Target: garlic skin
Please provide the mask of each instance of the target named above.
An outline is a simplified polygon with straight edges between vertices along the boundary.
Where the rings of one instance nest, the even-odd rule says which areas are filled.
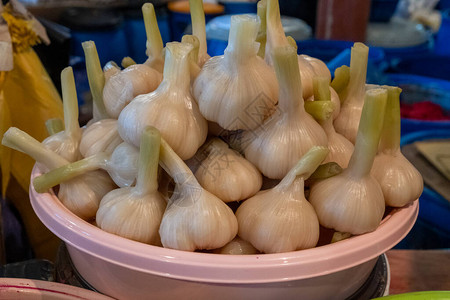
[[[104,75],[105,83],[114,75],[119,73],[121,70],[121,68],[113,61],[109,61],[108,64],[107,62],[103,68],[103,71]]]
[[[200,185],[190,170],[163,139],[161,139],[161,153],[160,158],[162,167],[173,177],[177,187],[169,201],[160,226],[159,232],[161,237],[161,241],[164,247],[188,251],[193,251],[197,249],[216,249],[225,245],[233,239],[237,233],[238,227],[236,218],[231,209],[220,199],[203,188]]]
[[[164,74],[164,78],[160,85],[154,92],[136,97],[131,103],[124,108],[119,117],[118,122],[118,128],[120,136],[127,142],[139,147],[140,138],[142,130],[147,126],[153,126],[159,129],[163,137],[171,146],[180,157],[185,160],[192,157],[205,140],[208,130],[206,121],[201,114],[195,101],[191,94],[190,87],[189,53],[192,49],[192,45],[175,42],[166,44],[166,54]]]
[[[354,150],[354,145],[347,139],[342,135],[336,132],[333,126],[331,119],[326,121],[321,124],[325,131],[327,135],[328,141],[328,148],[330,151],[327,157],[325,158],[324,163],[331,162],[335,162],[339,164],[343,168],[347,168],[349,162],[352,154]]]
[[[166,207],[166,201],[158,189],[157,177],[160,145],[160,133],[154,128],[145,128],[141,141],[139,157],[139,168],[136,187],[130,187],[120,188],[110,192],[103,197],[96,215],[97,226],[106,231],[127,238],[141,242],[156,245],[160,245],[160,239],[158,231],[163,214]]]
[[[383,89],[374,89],[366,92],[365,100],[354,151],[351,158],[347,169],[335,176],[317,182],[311,187],[309,199],[315,210],[322,226],[342,232],[354,234],[361,234],[375,230],[381,222],[385,209],[385,203],[382,190],[376,179],[370,173],[377,150],[382,128],[387,96],[387,91]]]
[[[313,94],[313,78],[318,76],[322,76],[326,77],[331,82],[331,74],[328,68],[325,63],[318,59],[307,55],[298,55],[298,60],[299,68],[302,80],[302,84],[303,96],[305,98],[311,97]]]
[[[145,94],[154,91],[160,83],[162,79],[161,73],[143,64],[137,64],[131,66],[112,76],[110,78],[105,84],[103,91],[103,98],[107,113],[113,118],[117,118],[124,107],[138,95]]]
[[[64,120],[65,128],[64,130],[46,138],[42,143],[45,147],[62,156],[70,162],[76,161],[80,158],[79,145],[82,134],[82,130],[79,126],[78,119],[78,103],[74,77],[72,67],[66,67],[61,73],[61,81],[63,98],[64,114]]]
[[[237,152],[229,148],[227,144],[218,138],[210,140],[202,150],[207,156],[200,164],[194,174],[200,184],[207,190],[225,202],[229,202],[243,200],[254,195],[260,190],[262,183],[262,176],[255,166],[254,166]]]
[[[341,134],[354,144],[355,142],[364,102],[366,74],[367,72],[368,56],[369,48],[361,43],[355,43],[351,50],[350,77],[347,87],[340,93],[342,102],[339,115],[334,121],[334,126],[337,132]]]
[[[259,169],[264,176],[273,179],[282,179],[287,173],[312,146],[327,146],[328,141],[325,132],[321,127],[305,110],[302,95],[302,86],[297,83],[302,81],[300,75],[296,62],[297,58],[296,50],[289,45],[280,47],[274,49],[274,65],[278,81],[280,86],[279,101],[276,112],[267,119],[262,126],[252,131],[248,131],[244,133],[244,149],[245,157]]]
[[[224,246],[218,249],[214,250],[214,253],[218,254],[239,255],[243,255],[256,254],[260,253],[252,244],[247,241],[244,240],[238,236]]]
[[[92,124],[84,130],[81,139],[79,147],[80,154],[84,157],[88,157],[100,152],[104,152],[108,154],[112,153],[117,146],[123,142],[123,141],[118,132],[117,127],[117,120],[113,119],[103,119],[99,121]]]
[[[224,55],[211,58],[203,67],[196,79],[193,86],[193,93],[198,102],[201,113],[206,119],[217,123],[226,130],[253,129],[261,125],[266,118],[273,112],[277,99],[278,87],[275,74],[272,68],[265,63],[263,59],[257,56],[258,45],[255,41],[258,32],[259,20],[248,15],[234,15],[231,19],[231,24],[229,38],[229,43],[225,51]]]
[[[138,165],[139,149],[132,145],[125,142],[123,142],[117,146],[112,153],[110,159],[106,163],[106,169],[114,182],[120,187],[127,187],[131,186],[135,184],[138,171]]]
[[[319,238],[319,222],[313,207],[306,199],[304,195],[304,182],[319,165],[329,151],[324,147],[313,147],[291,170],[277,186],[271,189],[263,191],[243,202],[237,210],[236,215],[239,230],[238,235],[245,240],[249,241],[252,245],[260,251],[266,253],[278,253],[310,248],[314,247],[317,243]]]

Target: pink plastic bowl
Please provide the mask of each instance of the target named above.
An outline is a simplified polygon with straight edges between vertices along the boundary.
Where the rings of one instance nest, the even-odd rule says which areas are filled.
[[[37,215],[46,226],[66,243],[69,254],[75,267],[82,277],[100,292],[118,299],[298,299],[344,299],[352,294],[365,282],[372,270],[378,257],[398,243],[411,229],[417,217],[418,211],[418,200],[406,207],[393,210],[382,222],[376,231],[335,243],[311,249],[286,253],[238,256],[186,252],[147,245],[110,234],[78,218],[62,205],[56,196],[50,193],[37,194],[31,185],[30,196],[32,205]],[[40,174],[39,170],[35,167],[31,179]]]

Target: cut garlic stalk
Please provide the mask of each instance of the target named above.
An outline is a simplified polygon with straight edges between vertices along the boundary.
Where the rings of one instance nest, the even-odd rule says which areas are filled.
[[[80,152],[83,157],[88,157],[100,152],[105,152],[108,154],[112,153],[117,146],[123,142],[123,141],[118,132],[117,127],[117,120],[113,119],[103,119],[99,121],[92,124],[84,130],[81,139],[79,147]]]
[[[206,190],[200,185],[191,171],[181,159],[170,147],[168,143],[161,139],[161,152],[160,154],[161,166],[173,177],[176,184],[176,188],[169,202],[163,217],[159,231],[162,243],[164,247],[182,250],[191,251],[198,249],[216,249],[225,245],[235,237],[237,232],[237,221],[231,209],[221,200]]]
[[[189,54],[192,49],[192,45],[175,42],[171,42],[166,44],[166,54],[164,74],[164,78],[162,82],[154,92],[136,97],[131,103],[124,108],[119,117],[119,134],[126,141],[136,146],[139,146],[142,130],[147,126],[153,126],[159,129],[163,137],[171,146],[182,159],[188,159],[193,156],[206,139],[207,131],[207,123],[201,114],[196,103],[191,94],[190,86]]]
[[[109,118],[103,99],[103,90],[105,83],[105,77],[103,71],[101,67],[97,50],[94,42],[92,41],[82,42],[82,46],[85,54],[86,68],[89,84],[93,100],[93,122],[100,121],[98,120]]]
[[[347,169],[337,175],[313,184],[309,198],[310,203],[314,206],[321,225],[342,232],[354,234],[360,234],[375,230],[381,222],[385,209],[384,197],[380,186],[374,177],[369,174],[376,154],[382,128],[387,96],[387,91],[383,89],[374,89],[366,92],[366,94],[354,150]]]
[[[42,143],[49,149],[65,158],[70,162],[76,161],[80,158],[79,145],[82,134],[82,131],[78,122],[78,103],[74,78],[72,68],[67,66],[61,73],[62,96],[63,100],[65,129],[45,139]]]
[[[199,41],[197,37],[193,35],[184,35],[181,42],[184,43],[190,44],[194,47],[193,48],[189,55],[190,59],[190,72],[191,84],[193,84],[199,73],[200,73],[201,69],[197,62],[198,60],[199,45]]]
[[[324,147],[312,147],[289,172],[278,185],[271,189],[263,191],[242,203],[236,212],[239,230],[238,235],[249,242],[260,251],[266,253],[278,253],[315,247],[319,238],[319,222],[312,206],[304,197],[304,180],[308,178],[320,164],[328,153],[328,149]]]
[[[162,80],[162,74],[143,64],[135,64],[137,65],[132,65],[116,74],[110,77],[110,78],[106,83],[103,90],[103,97],[107,113],[113,118],[117,118],[124,107],[138,95],[145,94],[155,90]]]
[[[146,3],[142,5],[142,10],[144,21],[147,38],[147,48],[146,53],[148,58],[144,64],[150,67],[162,74],[164,66],[163,47],[163,43],[161,35],[159,29],[154,8],[153,3]]]
[[[351,50],[351,55],[349,79],[348,85],[341,91],[340,96],[342,104],[339,116],[334,121],[334,126],[337,132],[341,134],[354,144],[358,129],[358,125],[360,121],[362,108],[364,104],[366,75],[367,71],[368,57],[369,48],[361,43],[355,43]]]
[[[71,211],[76,215],[83,219],[88,220],[95,216],[100,201],[105,194],[116,187],[108,175],[105,172],[99,171],[87,173],[81,177],[77,177],[60,185],[58,196],[59,200]],[[26,133],[14,127],[10,127],[3,137],[2,144],[15,150],[25,153],[50,170],[61,167],[70,163],[66,159],[43,146],[43,145]],[[46,190],[37,190],[37,192],[46,192]]]
[[[265,57],[265,52],[267,37],[267,23],[266,19],[267,11],[267,0],[260,0],[257,4],[257,14],[261,23],[259,29],[258,34],[256,40],[260,45],[258,52],[258,56],[262,58],[263,60]]]
[[[371,173],[378,181],[381,186],[385,200],[387,206],[401,207],[419,198],[423,190],[423,178],[416,168],[405,158],[400,149],[400,125],[401,121],[400,112],[400,97],[401,89],[396,87],[385,87],[388,91],[388,95],[383,129],[377,155],[372,168]]]
[[[96,221],[98,226],[105,231],[133,240],[154,245],[160,245],[160,239],[158,231],[164,211],[166,207],[166,201],[160,192],[158,192],[158,184],[157,179],[160,144],[160,133],[154,128],[146,128],[141,139],[140,151],[138,163],[139,169],[136,186],[117,189],[110,192],[103,197],[96,215]]]
[[[244,240],[238,236],[237,236],[230,242],[224,246],[218,249],[214,250],[214,253],[218,254],[239,255],[243,255],[256,254],[261,253],[247,241]]]
[[[264,122],[263,126],[251,131],[244,133],[244,149],[245,157],[251,162],[267,177],[274,179],[282,179],[287,173],[310,148],[314,146],[327,146],[327,138],[325,132],[317,122],[305,111],[302,93],[301,78],[296,61],[297,57],[295,49],[289,45],[275,48],[273,54],[275,70],[280,87],[279,94],[279,103],[276,112]]]
[[[350,69],[347,65],[342,65],[342,66],[336,69],[334,73],[334,77],[330,85],[337,92],[339,96],[342,92],[347,86],[349,82],[350,76]],[[343,99],[342,100],[340,96],[339,97],[341,104]]]
[[[115,148],[111,154],[100,152],[83,159],[60,167],[52,170],[42,175],[35,178],[33,182],[36,191],[43,192],[65,181],[75,178],[88,172],[100,169],[106,170],[116,184],[120,187],[129,187],[135,183],[138,171],[138,162],[139,150],[135,147],[127,143],[123,142]]]
[[[198,102],[201,113],[207,120],[215,122],[223,128],[228,130],[253,129],[261,125],[266,118],[273,112],[277,99],[278,87],[275,74],[271,68],[257,54],[259,44],[255,42],[258,31],[259,23],[258,19],[249,15],[233,15],[231,19],[229,38],[229,43],[223,56],[217,56],[212,58],[204,65],[193,86],[193,93]]]
[[[332,162],[336,162],[343,168],[347,168],[349,161],[354,149],[353,144],[342,135],[336,132],[333,125],[333,120],[335,104],[336,102],[331,101],[331,97],[329,83],[328,79],[324,77],[316,77],[313,79],[314,93],[314,97],[315,101],[305,103],[305,108],[307,112],[312,113],[308,109],[317,109],[325,115],[323,118],[316,118],[316,119],[322,127],[327,135],[328,141],[328,148],[330,151],[323,163]],[[333,104],[331,115],[330,115],[325,106],[315,106],[312,104],[319,104],[322,103]],[[307,103],[312,105],[310,107],[306,106]]]
[[[130,57],[124,57],[122,60],[121,64],[123,68],[126,68],[132,65],[138,64]]]
[[[193,35],[197,37],[199,41],[198,65],[201,67],[205,64],[206,61],[210,59],[210,57],[207,52],[206,30],[205,25],[205,16],[203,8],[203,0],[189,0],[190,13],[191,15],[192,31]]]
[[[272,54],[274,47],[285,46],[290,44],[285,35],[281,21],[279,5],[278,0],[267,0],[267,39],[265,59],[271,66],[273,62]],[[312,79],[316,76],[326,76],[331,82],[331,75],[325,63],[318,59],[305,55],[298,55],[297,61],[301,75],[302,92],[305,99],[311,96],[313,93]]]
[[[195,173],[196,178],[204,188],[225,202],[229,202],[243,200],[254,195],[260,190],[262,183],[262,177],[259,171],[248,161],[237,152],[229,148],[227,144],[218,138],[213,138],[203,147],[200,150],[206,157],[200,164]]]
[[[321,81],[323,81],[327,84],[328,88],[328,92],[324,90],[324,92],[327,98],[330,98],[332,103],[333,103],[333,107],[332,120],[336,119],[339,114],[341,105],[339,97],[337,92],[330,86],[329,85],[329,80],[325,77],[316,76],[316,77],[313,78],[313,95],[309,97],[309,98],[305,100],[305,108],[308,103],[313,101],[317,99],[315,95],[317,94],[316,89],[314,82],[314,78],[321,78]]]

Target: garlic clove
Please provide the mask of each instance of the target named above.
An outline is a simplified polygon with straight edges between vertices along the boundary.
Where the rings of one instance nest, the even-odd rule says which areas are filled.
[[[237,236],[232,241],[228,243],[224,246],[218,249],[214,250],[214,253],[218,254],[239,255],[243,255],[256,254],[260,253],[259,251],[248,242]]]
[[[131,186],[135,184],[138,171],[138,165],[139,149],[132,145],[125,142],[123,142],[116,147],[112,153],[110,158],[106,164],[106,169],[115,183],[120,187],[127,187]]]
[[[100,152],[104,152],[110,155],[118,145],[123,142],[118,132],[117,127],[117,120],[113,119],[103,119],[99,121],[92,124],[84,130],[81,139],[79,147],[80,152],[83,157],[88,157]]]

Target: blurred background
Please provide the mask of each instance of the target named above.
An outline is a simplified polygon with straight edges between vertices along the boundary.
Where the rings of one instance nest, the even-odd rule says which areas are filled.
[[[336,68],[344,64],[349,65],[351,47],[355,41],[365,42],[370,47],[367,83],[401,86],[402,90],[402,151],[424,176],[425,189],[420,199],[419,217],[412,231],[396,248],[401,249],[450,249],[450,189],[448,172],[438,171],[443,168],[449,170],[450,152],[437,153],[440,166],[426,159],[415,146],[416,141],[444,142],[447,150],[450,137],[450,1],[376,0],[280,0],[280,8],[284,30],[297,41],[299,53],[309,55],[323,60],[333,73]],[[81,42],[88,40],[95,41],[102,66],[111,60],[119,64],[126,55],[141,63],[146,60],[146,37],[141,8],[144,1],[130,0],[24,0],[20,2],[44,25],[51,42],[50,46],[41,44],[34,47],[57,89],[60,90],[60,71],[69,64],[74,69],[82,123],[90,119],[92,112],[92,99],[90,94]],[[231,14],[256,13],[256,1],[244,1],[232,0],[214,1],[205,1],[206,27],[208,51],[211,56],[223,54],[227,42]],[[22,218],[16,207],[6,198],[1,199],[3,226],[3,263],[13,263],[35,258]],[[159,27],[164,43],[181,39],[182,35],[191,31],[191,24],[188,1],[151,1],[155,6]],[[25,192],[20,197],[28,197]]]

